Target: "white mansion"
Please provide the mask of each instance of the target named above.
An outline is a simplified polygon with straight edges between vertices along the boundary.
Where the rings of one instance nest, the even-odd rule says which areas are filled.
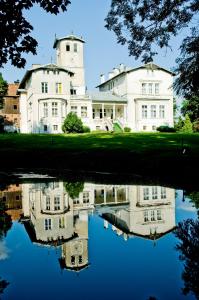
[[[56,39],[53,46],[56,50],[56,64],[38,65],[33,65],[31,70],[27,71],[20,84],[18,91],[20,95],[21,133],[61,133],[63,121],[69,112],[75,112],[82,120],[84,125],[88,126],[93,130],[112,130],[115,123],[121,128],[130,127],[132,131],[155,131],[157,126],[164,125],[173,126],[173,93],[172,86],[174,74],[167,70],[152,63],[147,64],[136,68],[126,68],[122,63],[118,68],[114,68],[107,78],[101,74],[101,82],[98,86],[100,92],[94,93],[87,92],[85,87],[84,62],[83,56],[84,46],[84,39],[72,35],[62,38]]]

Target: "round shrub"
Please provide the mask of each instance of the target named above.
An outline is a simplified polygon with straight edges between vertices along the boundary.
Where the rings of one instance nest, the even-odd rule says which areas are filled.
[[[66,117],[62,126],[62,128],[63,132],[68,133],[82,133],[83,131],[83,124],[81,120],[75,113],[71,112],[70,112]]]
[[[127,127],[124,127],[124,132],[131,132],[131,128]]]
[[[83,131],[84,133],[88,133],[92,131],[91,130],[88,126],[83,126]]]
[[[157,129],[156,130],[160,132],[176,132],[176,129],[174,127],[170,127],[165,125],[164,125],[157,127]]]

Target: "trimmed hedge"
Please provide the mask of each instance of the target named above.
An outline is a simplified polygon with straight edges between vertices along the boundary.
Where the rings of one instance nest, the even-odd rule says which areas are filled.
[[[156,130],[160,132],[176,132],[176,129],[175,128],[164,125],[157,127],[157,129]]]

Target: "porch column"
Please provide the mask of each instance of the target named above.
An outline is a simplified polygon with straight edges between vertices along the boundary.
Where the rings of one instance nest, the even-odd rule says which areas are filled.
[[[102,103],[102,119],[104,119],[104,103]]]
[[[116,117],[115,110],[115,104],[113,104],[113,120],[115,120],[115,115]]]
[[[124,120],[127,121],[127,107],[128,106],[124,105]]]
[[[115,203],[117,203],[117,188],[115,186]]]
[[[104,186],[104,204],[106,204],[106,190]]]

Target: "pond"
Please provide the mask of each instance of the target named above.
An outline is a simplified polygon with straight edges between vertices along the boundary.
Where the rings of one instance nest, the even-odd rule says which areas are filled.
[[[199,230],[197,210],[194,205],[197,194],[174,189],[169,187],[156,185],[110,184],[86,182],[74,182],[50,179],[42,181],[32,179],[26,182],[7,184],[0,192],[0,294],[0,298],[9,300],[18,299],[96,299],[144,299],[199,299],[199,289],[197,281],[199,272],[198,253],[198,235]],[[183,254],[184,260],[178,258]]]

